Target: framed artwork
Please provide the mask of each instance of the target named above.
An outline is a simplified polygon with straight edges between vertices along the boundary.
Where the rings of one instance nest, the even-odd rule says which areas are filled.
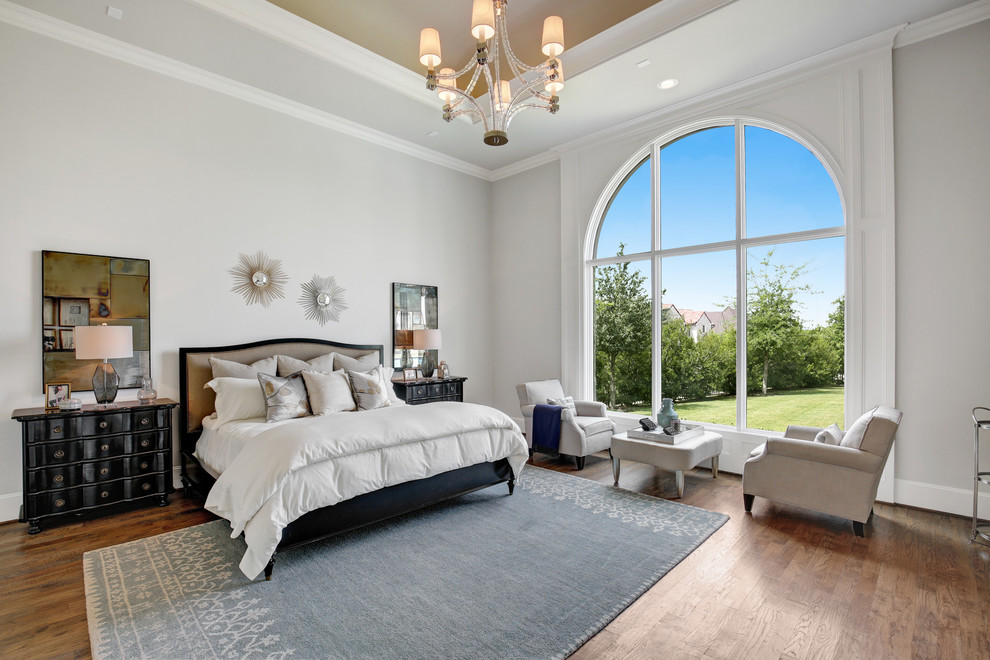
[[[75,327],[102,324],[131,326],[133,334],[133,357],[111,360],[119,378],[120,389],[141,387],[142,377],[150,377],[150,264],[149,260],[51,251],[42,251],[42,355],[43,383],[70,384],[72,391],[91,391],[93,374],[98,360],[76,360],[74,348]]]
[[[403,381],[413,381],[417,379],[417,370],[412,368],[404,368],[403,371]]]
[[[46,383],[45,388],[45,406],[46,410],[57,410],[60,403],[71,397],[71,387],[69,383]]]

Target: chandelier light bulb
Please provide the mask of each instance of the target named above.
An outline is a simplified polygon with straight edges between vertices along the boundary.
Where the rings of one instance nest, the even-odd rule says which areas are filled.
[[[542,52],[550,58],[555,58],[564,51],[564,46],[563,25],[562,18],[558,16],[549,16],[544,20],[542,43]]]
[[[495,19],[494,6],[492,0],[474,0],[472,15],[472,22],[471,33],[478,41],[486,41],[495,35]]]
[[[441,63],[441,50],[439,33],[437,29],[433,28],[425,28],[421,31],[420,42],[420,62],[429,69],[434,69]]]

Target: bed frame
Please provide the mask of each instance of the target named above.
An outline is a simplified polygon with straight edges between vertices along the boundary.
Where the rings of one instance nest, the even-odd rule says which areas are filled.
[[[307,513],[291,523],[283,530],[282,538],[265,569],[266,580],[270,580],[278,552],[375,523],[493,485],[507,482],[510,496],[514,488],[514,477],[506,458],[454,470],[428,478],[395,485]],[[193,455],[202,430],[201,420],[214,411],[215,392],[203,386],[213,378],[209,358],[214,357],[248,364],[280,353],[305,361],[332,351],[354,358],[377,351],[380,362],[384,354],[383,345],[356,345],[317,339],[275,339],[237,345],[195,348],[180,348],[180,395],[181,481],[187,494],[195,490],[203,500],[215,482],[214,478]]]

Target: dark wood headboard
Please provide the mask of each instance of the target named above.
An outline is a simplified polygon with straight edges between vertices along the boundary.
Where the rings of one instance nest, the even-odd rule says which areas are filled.
[[[380,364],[384,355],[383,345],[357,345],[318,339],[292,338],[267,340],[228,346],[179,348],[180,365],[180,427],[182,452],[192,453],[201,430],[202,419],[214,412],[215,392],[204,385],[212,379],[212,369],[209,362],[210,356],[246,364],[280,354],[307,361],[333,351],[353,358],[377,352]]]

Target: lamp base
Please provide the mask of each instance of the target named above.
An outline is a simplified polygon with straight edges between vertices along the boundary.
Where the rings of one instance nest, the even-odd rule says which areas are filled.
[[[115,407],[113,403],[118,391],[119,377],[111,364],[106,360],[102,363],[98,364],[92,380],[94,393],[97,404],[96,408],[108,408]]]
[[[421,368],[424,378],[432,378],[436,366],[434,359],[430,350],[425,350],[421,365]]]

